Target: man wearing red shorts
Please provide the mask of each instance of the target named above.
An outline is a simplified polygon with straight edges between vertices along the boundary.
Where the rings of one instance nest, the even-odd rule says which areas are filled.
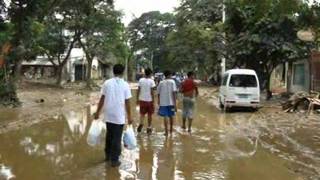
[[[152,133],[152,116],[154,112],[154,88],[156,87],[155,83],[153,79],[151,79],[152,72],[153,71],[149,68],[145,70],[145,77],[140,79],[139,82],[137,94],[137,103],[140,107],[140,115],[141,115],[140,119],[140,123],[137,129],[137,130],[140,134],[144,125],[145,117],[146,113],[148,116],[148,122],[147,133],[150,134]]]

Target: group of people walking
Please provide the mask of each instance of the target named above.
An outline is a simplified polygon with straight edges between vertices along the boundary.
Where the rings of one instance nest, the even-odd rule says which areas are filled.
[[[181,83],[180,87],[178,87],[172,77],[172,73],[168,70],[164,72],[165,79],[160,82],[157,87],[152,77],[152,69],[145,69],[145,76],[139,80],[136,102],[140,110],[140,121],[137,130],[138,133],[142,132],[145,125],[145,118],[147,115],[147,126],[146,131],[149,136],[152,132],[152,117],[155,111],[155,105],[156,101],[159,107],[157,111],[159,116],[163,117],[164,121],[165,136],[173,133],[173,127],[174,117],[177,111],[177,96],[180,91],[183,96],[182,105],[183,103],[182,118],[182,128],[191,132],[191,128],[193,119],[193,112],[195,100],[194,98],[199,95],[197,85],[194,80],[194,72],[188,72],[188,78]],[[106,123],[107,129],[105,149],[106,161],[111,161],[111,166],[116,167],[121,164],[119,160],[121,153],[121,139],[126,116],[128,120],[128,124],[132,124],[133,120],[131,115],[130,100],[132,96],[129,84],[123,79],[125,67],[121,64],[117,64],[113,68],[114,77],[105,81],[101,90],[101,95],[96,113],[94,114],[95,119],[99,119],[100,112],[104,107],[104,119]],[[156,100],[155,96],[157,96],[157,101]]]

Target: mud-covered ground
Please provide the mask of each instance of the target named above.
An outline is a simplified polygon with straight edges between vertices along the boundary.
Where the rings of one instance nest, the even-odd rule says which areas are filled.
[[[258,112],[251,112],[245,109],[239,109],[229,113],[222,112],[217,108],[216,88],[201,88],[200,92],[201,96],[197,99],[196,112],[192,134],[185,132],[180,128],[181,122],[181,109],[179,109],[175,124],[175,133],[167,138],[163,134],[162,120],[154,114],[154,133],[149,137],[145,132],[137,135],[138,149],[131,151],[124,149],[121,160],[122,164],[119,169],[112,168],[104,162],[103,145],[95,148],[89,146],[86,141],[87,133],[91,123],[91,115],[95,109],[95,105],[99,97],[99,91],[86,91],[72,88],[60,89],[37,84],[25,86],[19,90],[18,95],[23,103],[22,107],[14,109],[0,108],[0,179],[115,179],[192,179],[271,180],[315,180],[320,178],[320,119],[318,115],[314,115],[307,117],[302,113],[283,113],[277,101],[266,102]],[[139,118],[136,110],[134,115],[137,124]],[[136,107],[133,101],[131,107]]]
[[[20,108],[0,108],[0,133],[2,133],[13,130],[19,129],[22,127],[26,127],[40,122],[47,121],[51,121],[59,119],[64,112],[77,111],[84,108],[90,104],[95,102],[97,98],[98,92],[90,92],[87,90],[81,90],[77,88],[73,89],[63,89],[52,86],[45,85],[39,84],[23,84],[25,85],[18,90],[18,96],[22,104]]]

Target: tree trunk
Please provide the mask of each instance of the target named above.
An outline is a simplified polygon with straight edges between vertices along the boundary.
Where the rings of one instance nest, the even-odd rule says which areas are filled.
[[[128,65],[128,58],[126,58],[125,61],[125,67],[124,78],[127,82],[128,80],[128,68],[129,70]]]
[[[223,77],[223,73],[221,76],[219,71],[218,70],[216,73],[216,81],[214,85],[219,85],[223,83],[221,82]]]
[[[131,52],[127,58],[128,70],[127,68],[128,76],[128,81],[132,81],[136,78],[133,77],[135,76],[134,73],[136,69],[134,68],[136,67],[133,60],[133,53]],[[153,69],[152,69],[153,71],[155,70]]]
[[[291,92],[292,84],[292,70],[293,66],[292,62],[290,62],[288,63],[287,78],[286,82],[287,88],[287,92],[289,93]]]
[[[286,82],[286,63],[283,63],[282,66],[282,77],[281,82]]]
[[[22,64],[22,60],[18,60],[15,62],[14,73],[14,77],[17,82],[19,82],[21,78],[21,74]]]
[[[60,64],[57,68],[56,74],[57,72],[56,76],[57,78],[56,85],[61,86],[62,80],[63,66],[63,64]]]
[[[88,66],[87,67],[86,83],[87,88],[91,88],[92,82],[91,78],[92,66],[92,60],[93,62],[92,58],[89,58],[87,57]]]
[[[271,73],[267,72],[269,73],[266,75],[267,80],[266,78],[266,91],[267,95],[266,96],[266,100],[270,100],[272,97],[272,93],[270,85],[271,79],[270,80],[271,76]]]

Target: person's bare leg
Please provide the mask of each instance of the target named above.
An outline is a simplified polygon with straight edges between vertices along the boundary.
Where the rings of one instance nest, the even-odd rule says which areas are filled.
[[[164,118],[164,122],[165,132],[165,136],[169,135],[168,134],[168,120],[165,116]]]
[[[189,118],[188,121],[188,132],[191,132],[191,128],[193,119],[191,118]]]
[[[140,115],[140,125],[144,125],[145,119],[145,115]]]
[[[138,132],[141,132],[144,125],[145,117],[146,116],[141,114],[140,117],[140,121],[139,125],[137,129]]]
[[[182,129],[184,129],[185,131],[186,127],[186,120],[187,120],[184,116],[182,119]]]
[[[173,132],[173,117],[168,118],[170,119],[170,134],[174,133]]]
[[[147,133],[150,134],[152,133],[152,114],[148,114],[148,122]]]
[[[148,127],[150,127],[151,129],[152,123],[152,114],[148,114]]]

